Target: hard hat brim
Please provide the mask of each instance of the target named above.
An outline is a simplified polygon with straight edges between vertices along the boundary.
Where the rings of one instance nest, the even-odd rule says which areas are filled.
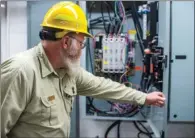
[[[93,38],[95,37],[91,34],[87,32],[83,33],[84,32],[80,32],[83,34],[87,37],[92,38]]]

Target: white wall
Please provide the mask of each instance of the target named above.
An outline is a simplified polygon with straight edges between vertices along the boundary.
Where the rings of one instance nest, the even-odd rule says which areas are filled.
[[[7,16],[2,18],[2,24],[1,29],[2,27],[1,38],[1,49],[2,51],[1,56],[2,62],[4,61],[11,56],[12,56],[27,49],[27,2],[25,1],[15,1],[17,2],[12,1],[8,1],[7,3],[7,7],[5,9],[5,16],[7,13]]]
[[[1,7],[1,61],[3,61],[7,58],[5,57],[9,57],[9,47],[7,45],[7,29],[6,16],[6,12],[7,14],[6,9],[7,11],[6,4],[5,7]]]

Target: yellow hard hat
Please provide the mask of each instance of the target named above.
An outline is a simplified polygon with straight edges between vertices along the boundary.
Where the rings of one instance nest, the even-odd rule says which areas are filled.
[[[87,31],[88,25],[87,20],[84,11],[78,5],[73,2],[63,1],[64,2],[60,2],[51,7],[46,14],[41,25],[43,27],[49,27],[58,29],[62,29],[64,30],[63,32],[59,32],[56,34],[56,38],[62,38],[67,32],[71,32],[82,33],[86,36],[89,37],[94,37]]]

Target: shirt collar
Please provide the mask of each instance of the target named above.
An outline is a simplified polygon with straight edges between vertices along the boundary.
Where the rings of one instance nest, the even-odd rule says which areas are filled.
[[[40,63],[41,67],[41,71],[40,69],[42,77],[45,77],[53,73],[57,75],[57,73],[56,73],[48,59],[48,58],[45,52],[41,43],[39,43],[37,48],[38,50],[38,56]]]
[[[45,77],[53,73],[60,78],[63,78],[67,72],[65,69],[58,69],[57,72],[55,71],[50,62],[41,43],[39,43],[38,46],[38,57],[40,61],[41,67],[41,71],[42,77]]]

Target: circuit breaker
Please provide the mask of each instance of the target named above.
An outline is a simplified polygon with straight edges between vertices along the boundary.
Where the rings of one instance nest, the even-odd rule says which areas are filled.
[[[111,73],[124,73],[125,69],[125,63],[126,51],[126,47],[127,43],[126,42],[125,37],[116,36],[110,37],[112,36],[103,36],[102,44],[103,54],[102,71],[106,73],[108,72]]]

